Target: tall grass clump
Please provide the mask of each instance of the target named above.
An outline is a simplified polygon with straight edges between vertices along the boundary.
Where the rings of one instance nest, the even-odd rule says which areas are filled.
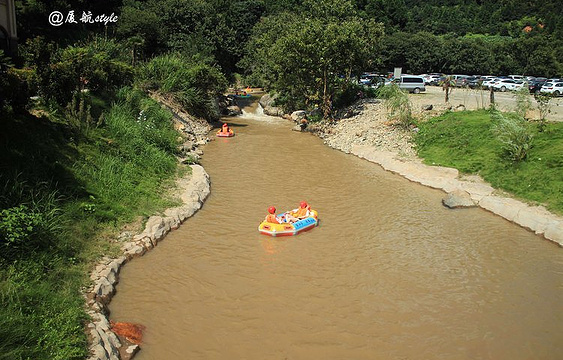
[[[493,110],[491,116],[493,120],[493,130],[499,141],[503,144],[502,148],[504,156],[510,161],[519,162],[525,160],[532,146],[533,135],[523,117],[519,114],[512,115],[508,114],[504,114],[497,110]]]
[[[225,91],[227,84],[225,77],[218,68],[202,63],[193,63],[189,62],[184,58],[177,54],[165,54],[152,59],[141,67],[140,71],[141,77],[140,81],[141,87],[150,90],[157,90],[164,93],[172,94],[175,99],[182,104],[187,111],[193,115],[208,119],[216,119],[220,116],[215,100],[216,97]]]
[[[408,128],[413,123],[414,119],[412,113],[412,106],[407,93],[400,89],[397,84],[388,84],[390,85],[381,86],[377,91],[377,96],[380,98],[385,100],[384,103],[388,113],[388,120],[395,121],[403,128]]]
[[[533,108],[532,103],[530,97],[529,91],[527,86],[522,86],[516,93],[516,107],[515,111],[517,115],[524,119],[527,119],[529,110],[530,112]]]
[[[46,183],[39,183],[31,185],[21,178],[20,173],[12,173],[11,175],[3,174],[0,178],[0,183],[4,183],[0,190],[0,257],[8,259],[18,258],[31,252],[49,248],[55,245],[54,240],[62,228],[60,202],[60,198],[56,190],[52,190]]]
[[[29,359],[57,359],[61,360],[84,359],[87,354],[83,324],[86,318],[83,309],[83,298],[78,294],[82,277],[78,273],[74,264],[64,257],[46,253],[37,253],[31,258],[34,260],[7,262],[4,258],[1,262],[0,301],[0,359],[20,360]]]
[[[162,197],[161,183],[175,174],[177,163],[175,156],[178,135],[173,126],[171,113],[164,109],[155,101],[147,97],[140,91],[125,87],[119,93],[117,102],[112,107],[105,117],[105,135],[108,139],[106,143],[100,142],[96,145],[84,146],[84,157],[73,166],[78,176],[83,181],[89,197],[82,206],[84,212],[90,213],[103,222],[121,216],[128,217],[140,210],[139,198],[151,199],[141,204],[154,204],[142,210],[144,214],[168,203]]]

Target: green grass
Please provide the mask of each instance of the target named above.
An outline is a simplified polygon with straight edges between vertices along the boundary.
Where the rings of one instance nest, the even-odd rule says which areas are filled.
[[[491,113],[485,110],[461,112],[448,113],[419,125],[420,130],[415,139],[419,156],[423,158],[425,163],[456,168],[465,173],[479,174],[494,187],[501,189],[531,203],[542,204],[555,213],[563,214],[563,123],[550,123],[543,132],[538,132],[536,124],[531,123],[527,124],[533,135],[532,146],[526,159],[520,162],[508,161],[503,154],[503,145],[494,134]]]
[[[219,115],[218,107],[214,104],[216,96],[224,92],[227,83],[225,77],[217,68],[201,63],[192,63],[186,58],[177,54],[166,54],[155,57],[143,65],[140,70],[140,86],[148,89],[161,91],[167,93],[172,94],[176,101],[182,105],[186,111],[193,115],[208,119],[218,119]]]
[[[178,134],[173,128],[170,113],[139,91],[124,88],[110,107],[105,97],[93,96],[95,112],[104,112],[105,125],[80,134],[64,122],[59,115],[55,120],[27,115],[5,117],[0,120],[0,359],[83,359],[87,356],[84,303],[80,290],[88,281],[88,269],[100,256],[117,252],[117,246],[107,241],[107,237],[116,235],[121,226],[142,216],[146,217],[177,203],[165,193],[172,185],[178,170],[175,155]]]

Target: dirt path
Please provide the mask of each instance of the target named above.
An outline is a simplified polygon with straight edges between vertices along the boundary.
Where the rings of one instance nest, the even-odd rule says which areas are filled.
[[[489,99],[489,92],[485,90],[478,90],[455,88],[450,95],[449,107],[455,108],[460,105],[464,105],[467,110],[473,110],[481,108],[488,108],[490,104]],[[426,93],[414,94],[410,94],[409,97],[413,104],[416,111],[420,110],[427,105],[431,105],[437,109],[443,109],[447,107],[443,97],[445,97],[442,88],[434,86],[426,86]],[[495,102],[500,109],[504,111],[511,111],[515,109],[516,105],[516,97],[515,93],[509,92],[494,92]],[[551,121],[563,121],[563,97],[554,98],[550,101],[551,107],[551,111],[546,118]],[[532,95],[529,96],[533,107],[537,108],[537,103]],[[530,115],[533,120],[539,118],[538,112],[534,111]]]

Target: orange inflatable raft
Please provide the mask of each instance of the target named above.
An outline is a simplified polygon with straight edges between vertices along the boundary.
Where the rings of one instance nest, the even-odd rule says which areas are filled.
[[[231,137],[235,135],[233,131],[230,129],[226,132],[222,131],[222,129],[220,130],[218,130],[216,134],[217,137]]]

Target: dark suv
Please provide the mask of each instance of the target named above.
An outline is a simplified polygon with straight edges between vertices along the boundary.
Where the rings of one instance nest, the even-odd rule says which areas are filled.
[[[529,81],[528,88],[530,93],[534,93],[539,94],[540,92],[541,87],[547,82],[547,79],[537,79],[530,82]]]

